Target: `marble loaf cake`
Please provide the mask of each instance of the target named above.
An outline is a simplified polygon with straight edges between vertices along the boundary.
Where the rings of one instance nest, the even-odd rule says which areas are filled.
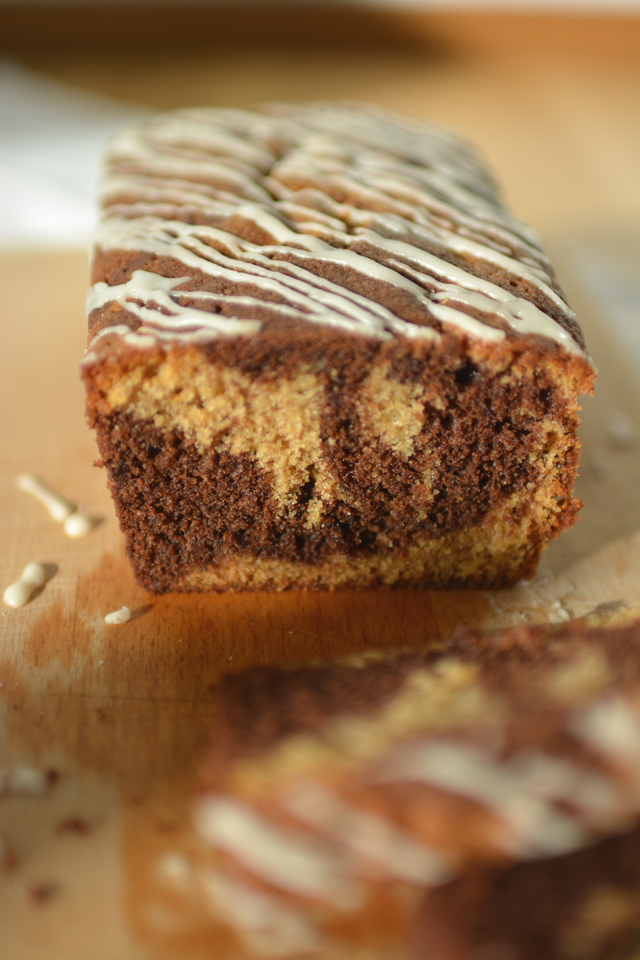
[[[348,104],[269,104],[256,110],[194,109],[165,114],[115,138],[110,145],[88,307],[90,342],[83,364],[90,424],[94,427],[130,559],[139,582],[151,592],[393,585],[500,587],[533,575],[543,547],[574,522],[580,503],[571,497],[578,462],[577,395],[591,391],[594,374],[580,328],[534,235],[505,209],[495,184],[469,146],[448,132],[374,108]]]
[[[282,667],[259,667],[223,677],[214,693],[217,710],[197,783],[186,791],[191,829],[155,831],[156,843],[141,842],[146,858],[144,874],[135,874],[139,926],[149,936],[175,935],[173,956],[183,956],[179,940],[200,930],[201,953],[221,960],[572,960],[636,960],[640,954],[640,609],[608,613],[554,627],[526,625],[487,637],[461,627],[441,646]]]

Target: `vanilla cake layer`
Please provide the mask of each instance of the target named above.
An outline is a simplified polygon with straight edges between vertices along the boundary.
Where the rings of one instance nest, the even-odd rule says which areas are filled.
[[[578,394],[591,390],[594,373],[579,328],[534,237],[505,210],[489,177],[465,143],[444,132],[369,108],[340,105],[270,105],[258,111],[193,110],[166,115],[116,139],[109,152],[104,215],[94,260],[94,286],[87,300],[92,340],[83,364],[90,423],[94,426],[132,564],[140,582],[150,591],[313,588],[385,585],[502,587],[533,574],[543,546],[573,523],[580,505],[571,495],[578,462]]]

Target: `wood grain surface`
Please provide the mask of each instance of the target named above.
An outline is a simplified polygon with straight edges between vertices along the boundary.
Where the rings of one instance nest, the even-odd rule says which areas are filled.
[[[638,429],[639,369],[603,298],[596,298],[585,263],[616,263],[631,271],[637,268],[630,242],[638,221],[638,143],[630,129],[637,104],[632,63],[605,55],[569,61],[566,56],[435,63],[361,60],[358,73],[339,55],[303,66],[294,51],[243,65],[241,88],[232,86],[238,66],[226,61],[228,101],[243,104],[294,90],[294,95],[364,97],[363,68],[369,80],[369,98],[405,111],[446,121],[483,143],[506,184],[515,210],[543,232],[561,279],[579,315],[600,374],[596,396],[584,401],[582,466],[577,493],[585,502],[582,522],[547,551],[535,582],[502,592],[409,592],[149,597],[132,579],[101,470],[91,466],[98,453],[86,424],[78,366],[84,344],[83,302],[87,279],[86,256],[80,252],[18,252],[0,257],[0,395],[2,464],[0,474],[0,584],[3,590],[31,560],[46,563],[52,578],[25,608],[0,614],[0,839],[0,957],[10,960],[136,960],[192,954],[148,938],[133,920],[140,884],[131,862],[148,857],[156,841],[145,839],[144,825],[161,821],[162,797],[187,775],[208,737],[214,709],[212,686],[221,672],[257,662],[281,662],[362,649],[421,644],[444,637],[461,620],[486,628],[579,615],[612,600],[640,603],[640,464],[634,431],[621,439],[615,428],[621,414]],[[134,64],[109,75],[106,64],[79,59],[67,63],[66,77],[92,90],[101,87],[161,106],[204,101],[222,75],[220,64],[163,65],[155,99],[147,94],[162,69],[149,58],[147,75]],[[21,471],[34,472],[101,521],[84,540],[70,540],[39,504],[15,487],[15,476]],[[44,796],[21,795],[2,786],[4,774],[18,764],[50,773]],[[134,615],[125,626],[106,626],[104,615],[126,604]]]

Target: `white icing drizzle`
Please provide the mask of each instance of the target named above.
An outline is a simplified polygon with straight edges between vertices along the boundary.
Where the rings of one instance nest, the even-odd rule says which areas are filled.
[[[625,799],[609,779],[581,768],[560,758],[532,752],[524,752],[502,761],[469,745],[439,741],[406,746],[387,762],[379,778],[380,782],[409,781],[423,783],[475,801],[486,807],[506,824],[509,832],[502,841],[507,852],[524,857],[550,856],[576,849],[585,843],[588,835],[585,825],[609,826],[621,822],[628,811]],[[579,816],[559,810],[558,802],[577,808]]]
[[[420,336],[437,342],[439,335],[432,327],[402,320],[387,303],[394,292],[410,298],[429,320],[485,340],[502,341],[507,330],[546,337],[573,354],[582,352],[574,339],[558,322],[524,296],[515,296],[511,284],[522,284],[571,321],[576,318],[551,284],[549,264],[534,235],[503,208],[494,185],[468,146],[448,132],[372,108],[325,104],[302,107],[278,103],[256,112],[199,108],[164,115],[111,141],[103,199],[108,206],[96,240],[100,249],[138,251],[177,260],[186,267],[184,278],[168,278],[138,269],[127,283],[113,286],[97,283],[86,302],[89,313],[115,301],[142,322],[135,334],[120,333],[121,325],[105,328],[138,347],[176,340],[201,342],[225,334],[254,334],[262,324],[251,312],[327,324],[377,337]],[[220,291],[181,291],[193,271],[202,271]],[[489,266],[504,279],[505,287],[473,275],[473,260]],[[341,284],[361,281],[373,281],[371,299]],[[346,268],[339,284],[323,278],[325,267]],[[97,358],[91,348],[85,364]]]
[[[640,702],[633,703],[621,694],[616,694],[600,701],[577,713],[571,718],[570,731],[607,760],[624,766],[632,777],[636,791],[638,807],[640,808]]]
[[[236,857],[250,870],[273,886],[300,896],[319,900],[345,911],[357,909],[362,904],[363,892],[360,885],[346,877],[341,857],[317,844],[302,834],[276,827],[261,817],[248,807],[230,798],[216,797],[202,800],[196,807],[194,813],[194,825],[203,838],[213,846],[226,851]]]
[[[407,259],[418,266],[414,276],[428,277],[431,284],[436,286],[435,300],[462,303],[489,314],[498,316],[519,333],[532,333],[546,336],[562,344],[571,352],[577,352],[577,345],[568,332],[528,300],[514,296],[494,283],[472,276],[465,271],[409,244],[384,238],[371,234],[366,234],[378,246]],[[543,283],[545,293],[559,305],[566,306],[554,292]],[[393,264],[400,269],[404,268],[402,263],[394,259]],[[445,279],[445,284],[434,282],[436,277]],[[525,279],[531,279],[524,270],[521,275]]]
[[[96,524],[95,520],[89,517],[74,504],[56,492],[35,475],[22,473],[16,477],[16,484],[22,491],[31,495],[46,508],[51,518],[62,524],[64,532],[71,538],[79,538],[84,536],[92,530]]]
[[[254,321],[243,322],[237,319],[231,324],[215,314],[209,314],[204,311],[182,306],[177,302],[179,295],[174,288],[188,281],[189,277],[165,278],[138,269],[127,283],[115,286],[99,283],[92,288],[87,299],[88,313],[111,302],[118,303],[143,322],[147,321],[148,329],[158,326],[161,330],[165,325],[172,330],[195,327],[223,331],[230,327],[234,333],[250,333],[259,329],[260,324]],[[189,298],[214,303],[223,298],[200,292],[191,292]],[[249,298],[229,298],[232,302]]]
[[[200,879],[204,890],[220,918],[237,930],[251,954],[263,957],[289,957],[315,955],[322,945],[320,930],[300,911],[286,905],[282,899],[250,885],[237,878],[232,878],[210,870],[201,870]]]
[[[4,592],[3,597],[4,603],[9,606],[15,608],[19,608],[27,604],[36,591],[45,585],[47,581],[46,570],[44,566],[40,563],[32,562],[25,567],[19,580],[7,587]]]
[[[359,855],[394,878],[416,884],[438,885],[452,878],[452,866],[445,854],[427,846],[379,816],[351,806],[324,787],[310,781],[299,785],[284,798],[282,805],[302,822],[322,832],[336,842]],[[360,867],[360,872],[366,876],[373,871]]]
[[[180,260],[183,264],[222,280],[259,287],[272,297],[285,300],[285,305],[273,301],[254,298],[237,298],[282,315],[289,315],[387,339],[393,333],[440,339],[434,330],[405,322],[381,305],[286,261],[278,261],[277,273],[264,252],[278,250],[274,247],[266,248],[240,240],[226,231],[174,221],[168,222],[146,217],[135,221],[107,220],[98,231],[99,246],[143,251]],[[146,309],[147,305],[167,297],[166,279],[155,280],[157,274],[149,274],[148,286],[144,289],[139,277],[145,271],[136,271],[139,280],[133,280],[132,292],[100,283],[90,291],[87,303],[89,312],[107,303],[110,289],[133,312],[131,299],[146,297],[137,314],[146,321],[144,332],[163,331],[175,337],[183,319],[192,320],[195,312],[200,320],[198,329],[186,336],[184,331],[179,332],[181,340],[197,337],[203,339],[210,335],[209,328],[237,334],[253,332],[261,327],[258,322],[207,314],[203,311],[193,311],[176,303],[176,292],[171,285],[172,315]],[[379,266],[373,261],[352,253],[351,258],[366,263],[370,276]],[[418,297],[425,299],[419,287],[406,279],[404,286]],[[235,257],[227,256],[208,244],[213,241],[223,244]],[[381,268],[380,276],[390,282],[392,273]],[[203,294],[201,299],[215,301],[215,295]],[[226,296],[217,298],[233,306],[232,299]],[[158,291],[149,288],[158,281]],[[306,252],[296,251],[300,257]]]
[[[131,619],[131,614],[130,609],[126,606],[123,607],[106,615],[104,618],[105,623],[112,625],[123,625]]]

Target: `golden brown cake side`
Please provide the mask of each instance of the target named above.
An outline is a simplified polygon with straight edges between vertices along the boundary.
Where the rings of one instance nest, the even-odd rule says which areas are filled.
[[[132,564],[140,582],[150,590],[263,589],[386,585],[503,586],[533,574],[543,546],[573,522],[580,504],[571,497],[578,459],[577,396],[592,388],[593,371],[576,322],[535,239],[503,209],[494,186],[467,146],[449,134],[370,109],[345,105],[277,106],[258,112],[200,110],[166,115],[114,143],[88,309],[93,339],[83,365],[90,421],[95,429]]]

